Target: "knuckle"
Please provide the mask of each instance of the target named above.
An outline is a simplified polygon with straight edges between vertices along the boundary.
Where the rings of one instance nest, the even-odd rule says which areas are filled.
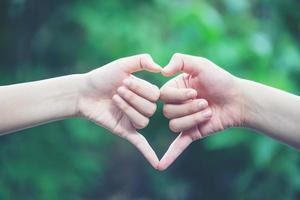
[[[202,115],[198,114],[200,115],[197,115],[196,119],[195,123],[196,121],[196,125],[198,125],[202,123],[203,123],[204,119]]]
[[[141,57],[146,58],[146,59],[151,58],[151,55],[148,53],[145,53],[141,54]]]
[[[192,141],[195,141],[201,138],[202,137],[200,133],[192,133],[190,136]]]
[[[173,54],[173,58],[177,58],[182,56],[182,53],[179,53],[177,52]]]
[[[210,60],[209,60],[206,58],[202,57],[198,57],[199,61],[203,64],[205,65],[209,65],[211,63]]]
[[[116,133],[122,138],[126,139],[127,141],[128,137],[128,133],[127,135],[125,131],[120,131]]]
[[[134,101],[135,99],[135,97],[133,93],[127,91],[125,95],[126,99],[129,101]]]
[[[149,60],[151,60],[151,58],[150,54],[146,53],[142,54],[140,56],[141,63],[142,65],[143,66],[148,63]]]
[[[160,92],[159,99],[163,101],[164,101],[165,95],[164,90],[161,90]]]
[[[208,106],[208,101],[205,99],[201,99],[201,102],[203,102],[203,104],[205,107]]]
[[[121,104],[123,105],[120,105],[121,109],[125,112],[127,112],[129,109],[129,105],[125,104]]]
[[[141,129],[144,128],[140,126],[142,125],[135,123],[133,123],[133,126],[137,129]]]
[[[202,121],[200,116],[198,115],[194,115],[192,120],[194,124],[198,124]]]
[[[165,89],[165,86],[164,86],[159,89],[160,91],[160,93],[164,93]]]
[[[159,88],[155,85],[154,86],[153,99],[155,101],[157,101],[160,97],[160,92]]]
[[[125,63],[126,62],[126,58],[124,57],[125,58],[120,58],[114,61],[115,62],[118,64]]]
[[[152,114],[154,114],[156,112],[157,108],[157,104],[155,103],[154,102],[152,110]]]
[[[135,90],[140,90],[140,85],[135,83],[134,81],[131,85],[130,83],[130,87],[129,85],[130,89]]]
[[[163,108],[163,114],[166,118],[170,119],[169,106],[167,105],[166,104]]]
[[[168,88],[164,87],[162,89],[161,87],[159,94],[159,98],[161,101],[166,102],[167,98],[167,89]]]
[[[179,132],[179,131],[176,125],[176,120],[170,120],[169,124],[169,128],[174,132]]]
[[[157,108],[157,105],[153,103],[150,107],[149,105],[149,108],[146,114],[147,114],[148,117],[152,116],[155,112]]]
[[[137,125],[139,126],[136,128],[141,129],[147,127],[147,126],[149,123],[149,119],[147,118],[142,119],[144,120],[140,120],[140,121]]]

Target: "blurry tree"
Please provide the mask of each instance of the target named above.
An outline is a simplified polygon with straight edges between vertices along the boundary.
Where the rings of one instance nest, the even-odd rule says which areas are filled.
[[[130,0],[122,1],[112,0],[108,1],[94,0],[86,1],[54,0],[50,1],[26,0],[1,0],[0,8],[0,85],[36,80],[73,73],[83,73],[121,57],[146,52],[150,53],[161,65],[165,65],[173,53],[180,52],[207,57],[235,75],[254,80],[298,94],[300,90],[300,3],[296,0],[238,0],[209,1],[183,0],[154,0],[148,1]],[[152,169],[135,149],[126,142],[110,134],[106,130],[82,119],[71,119],[38,127],[1,137],[0,142],[0,199],[145,199],[275,199],[300,199],[300,157],[298,152],[261,135],[242,129],[232,129],[208,138],[194,144],[166,172],[158,172]],[[142,131],[161,157],[175,136],[167,129],[168,121],[161,115],[161,102],[159,109],[152,119],[149,127]],[[143,72],[137,75],[161,87],[167,79],[161,76]]]

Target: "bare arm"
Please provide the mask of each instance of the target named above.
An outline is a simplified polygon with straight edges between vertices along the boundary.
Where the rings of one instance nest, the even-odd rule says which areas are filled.
[[[243,95],[245,104],[245,126],[257,130],[294,147],[300,150],[300,97],[256,82],[245,80],[240,80]]]
[[[79,92],[79,85],[82,81],[82,75],[70,75],[61,77],[27,83],[4,86],[0,86],[0,133],[3,134],[31,127],[51,121],[72,117],[76,115],[76,103]]]

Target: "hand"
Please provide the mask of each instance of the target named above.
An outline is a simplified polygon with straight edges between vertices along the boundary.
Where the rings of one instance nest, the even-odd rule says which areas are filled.
[[[161,160],[158,166],[158,170],[164,170],[194,141],[207,136],[211,134],[233,126],[241,126],[243,123],[243,104],[237,78],[225,71],[208,60],[200,57],[196,57],[177,53],[172,58],[169,63],[162,71],[163,75],[169,76],[181,71],[186,73],[179,75],[168,82],[161,88],[161,94],[160,99],[165,103],[164,108],[164,115],[170,119],[169,128],[175,132],[181,132],[169,148]]]
[[[114,133],[126,139],[136,146],[137,148],[151,164],[152,166],[156,168],[159,161],[155,153],[150,146],[145,138],[135,130],[146,127],[149,121],[149,117],[153,115],[156,109],[156,104],[154,103],[158,100],[160,92],[157,86],[151,84],[130,74],[141,70],[145,70],[156,73],[161,71],[161,67],[155,63],[149,55],[143,54],[119,59],[102,67],[85,74],[85,83],[80,92],[80,96],[77,105],[78,114],[108,129]]]

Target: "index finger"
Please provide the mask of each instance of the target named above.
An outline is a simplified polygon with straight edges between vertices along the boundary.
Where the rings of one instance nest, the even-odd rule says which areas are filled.
[[[137,132],[136,132],[128,135],[127,135],[126,139],[134,145],[143,155],[154,168],[157,169],[157,168],[159,161],[159,160],[156,154],[144,136]]]
[[[187,131],[185,132],[181,132],[177,137],[172,143],[169,147],[167,151],[162,158],[159,163],[157,169],[161,171],[162,171],[169,167],[177,158],[193,141],[193,140],[190,136]]]
[[[181,103],[184,101],[186,101],[197,97],[197,91],[191,88],[182,88],[166,87],[162,87],[160,93],[160,100],[166,103],[176,103],[180,102]]]
[[[160,93],[160,91],[158,87],[146,81],[141,79],[134,76],[130,76],[132,77],[125,79],[123,83],[131,90],[138,95],[150,101],[154,102],[158,100]]]

